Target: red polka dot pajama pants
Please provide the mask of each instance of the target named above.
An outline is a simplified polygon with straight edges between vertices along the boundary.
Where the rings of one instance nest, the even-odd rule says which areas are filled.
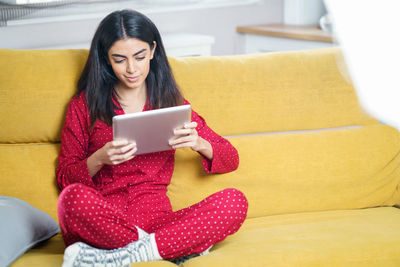
[[[212,245],[223,240],[229,235],[234,233],[239,229],[246,217],[248,204],[244,195],[236,189],[225,189],[210,196],[198,203],[187,208],[174,212],[170,208],[162,210],[150,216],[149,213],[132,214],[132,209],[124,210],[114,204],[94,189],[81,184],[72,184],[65,188],[60,195],[58,206],[60,224],[64,240],[67,245],[80,241],[84,242],[98,248],[111,249],[122,247],[138,239],[137,226],[149,233],[154,233],[160,255],[165,259],[172,259],[204,251]],[[163,207],[171,207],[168,198],[164,196],[168,203]],[[155,197],[149,194],[149,198]]]

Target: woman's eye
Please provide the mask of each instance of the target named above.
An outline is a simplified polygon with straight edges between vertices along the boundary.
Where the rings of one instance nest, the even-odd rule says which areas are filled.
[[[123,59],[121,60],[116,60],[115,63],[121,63],[125,60]]]
[[[146,58],[144,57],[137,57],[136,60],[140,61]]]

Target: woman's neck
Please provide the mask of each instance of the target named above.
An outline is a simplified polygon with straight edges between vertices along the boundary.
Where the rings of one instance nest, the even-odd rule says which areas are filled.
[[[117,94],[116,96],[121,106],[126,114],[130,113],[141,112],[143,109],[147,99],[147,96],[146,87],[138,88],[123,88],[117,84],[114,88]]]

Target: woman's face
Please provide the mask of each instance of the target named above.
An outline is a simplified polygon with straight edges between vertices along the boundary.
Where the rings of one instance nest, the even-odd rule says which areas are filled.
[[[150,60],[153,58],[156,45],[155,41],[152,51],[150,48],[149,44],[136,38],[129,38],[125,39],[119,40],[112,45],[108,52],[108,60],[115,74],[119,81],[117,85],[119,89],[146,89],[146,85],[145,81],[149,72],[150,64]]]

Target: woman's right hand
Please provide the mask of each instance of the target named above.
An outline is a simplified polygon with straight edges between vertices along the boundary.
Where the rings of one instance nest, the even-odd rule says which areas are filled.
[[[137,149],[136,143],[129,142],[126,140],[115,140],[107,143],[101,148],[92,154],[87,160],[87,164],[89,171],[90,175],[93,177],[105,164],[110,165],[115,165],[120,164],[129,160],[135,157],[135,153]]]

